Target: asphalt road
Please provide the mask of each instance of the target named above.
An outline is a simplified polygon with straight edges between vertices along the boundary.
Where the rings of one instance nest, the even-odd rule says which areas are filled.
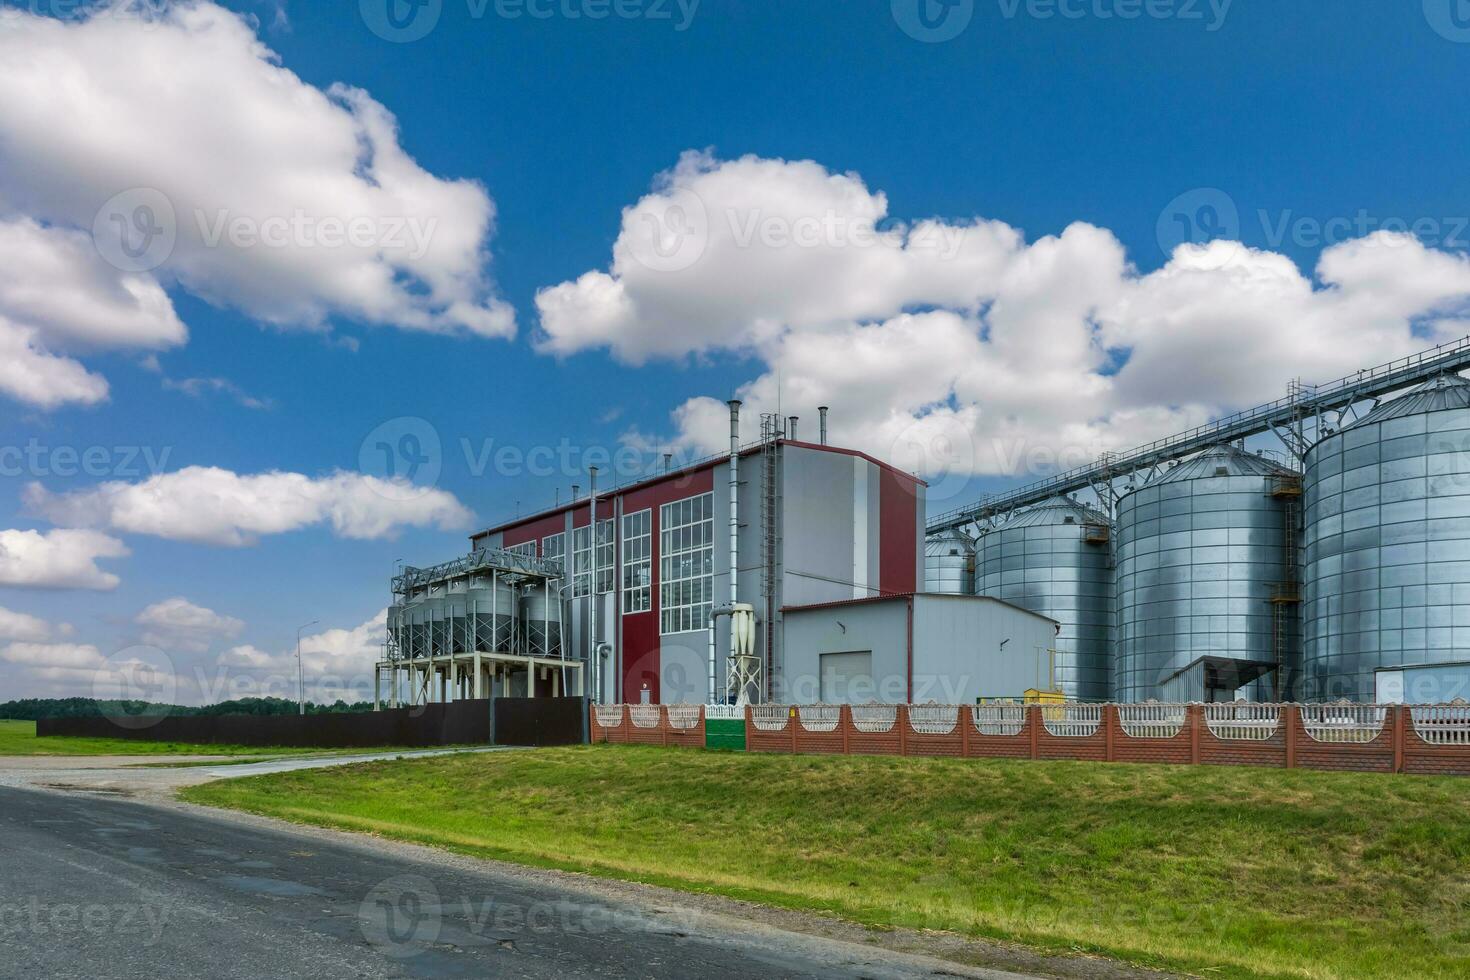
[[[675,978],[856,977],[1013,976],[770,929],[750,929],[696,912],[623,904],[548,884],[407,857],[310,834],[250,825],[206,812],[81,795],[0,787],[0,978],[125,978],[436,977]]]

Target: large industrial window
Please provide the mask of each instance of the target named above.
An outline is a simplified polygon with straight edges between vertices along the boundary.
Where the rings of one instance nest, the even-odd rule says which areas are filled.
[[[596,589],[599,594],[611,593],[614,587],[615,575],[615,559],[614,520],[598,521],[597,548],[597,562]]]
[[[623,517],[623,613],[641,613],[651,610],[651,509],[646,509]]]
[[[573,530],[572,579],[574,597],[590,596],[592,580],[592,551],[590,527],[581,527]]]
[[[565,533],[558,533],[545,537],[542,541],[542,557],[547,560],[562,562],[565,557]]]
[[[664,505],[661,509],[661,574],[660,591],[661,633],[668,634],[707,628],[711,608],[713,588],[713,495],[705,494]]]

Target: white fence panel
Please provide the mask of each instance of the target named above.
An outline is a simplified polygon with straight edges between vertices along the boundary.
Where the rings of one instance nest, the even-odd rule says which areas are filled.
[[[803,705],[798,708],[798,716],[801,726],[805,731],[815,733],[829,733],[835,731],[840,721],[841,709],[839,705],[816,704],[818,705]]]
[[[954,705],[924,704],[910,706],[908,713],[910,725],[914,732],[923,734],[942,735],[953,733],[958,721],[959,707]]]
[[[646,729],[657,728],[659,724],[660,706],[647,704],[636,704],[628,707],[632,722],[635,727]]]
[[[622,723],[625,709],[623,705],[609,705],[597,704],[595,708],[596,716],[599,726],[606,728],[612,728],[619,727]]]
[[[1318,742],[1331,743],[1367,743],[1376,739],[1383,729],[1386,713],[1385,706],[1337,703],[1303,705],[1300,709],[1303,725],[1309,737]]]
[[[1212,703],[1203,705],[1208,729],[1215,737],[1225,740],[1242,740],[1265,741],[1275,736],[1280,724],[1282,705],[1276,704],[1238,702],[1240,703]]]
[[[1061,704],[1059,705],[1043,705],[1041,709],[1045,728],[1050,735],[1061,737],[1086,737],[1096,734],[1101,724],[1103,706],[1099,704]]]
[[[1124,704],[1118,706],[1120,724],[1125,734],[1131,738],[1164,739],[1177,737],[1183,729],[1186,720],[1187,704],[1175,704],[1147,703],[1143,704]]]
[[[698,726],[702,706],[693,704],[671,704],[666,707],[670,726],[677,729],[692,729]]]
[[[745,707],[736,705],[706,705],[704,708],[706,720],[745,720]]]
[[[866,733],[885,733],[891,731],[896,723],[897,707],[893,705],[875,704],[853,705],[850,708],[854,726],[858,731]]]
[[[764,704],[752,706],[752,720],[757,730],[773,732],[785,730],[789,722],[791,708],[787,705]]]
[[[978,734],[990,736],[1015,736],[1020,734],[1024,727],[1027,708],[1023,704],[1003,705],[978,705],[972,708],[974,724]]]
[[[1470,705],[1411,706],[1410,711],[1414,729],[1419,738],[1428,744],[1470,746]]]

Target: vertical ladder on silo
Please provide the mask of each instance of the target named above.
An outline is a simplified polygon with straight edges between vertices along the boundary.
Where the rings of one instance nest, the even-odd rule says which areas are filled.
[[[1289,617],[1299,615],[1298,608],[1302,602],[1298,534],[1300,515],[1299,502],[1303,494],[1303,480],[1299,474],[1272,474],[1269,480],[1269,495],[1283,502],[1283,581],[1274,584],[1271,600],[1273,611],[1273,657],[1276,667],[1273,683],[1273,700],[1280,701],[1283,695],[1283,676],[1285,672]]]
[[[761,543],[762,565],[761,572],[762,594],[765,604],[764,630],[765,688],[764,695],[769,696],[771,679],[774,668],[775,620],[778,591],[778,571],[780,540],[779,440],[785,435],[784,421],[780,414],[762,414],[761,419],[761,455],[762,477],[761,510],[762,522]]]

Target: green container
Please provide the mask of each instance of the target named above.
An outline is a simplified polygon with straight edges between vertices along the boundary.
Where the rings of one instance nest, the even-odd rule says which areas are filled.
[[[706,719],[706,747],[712,749],[724,749],[738,751],[746,751],[746,724],[744,719]]]

